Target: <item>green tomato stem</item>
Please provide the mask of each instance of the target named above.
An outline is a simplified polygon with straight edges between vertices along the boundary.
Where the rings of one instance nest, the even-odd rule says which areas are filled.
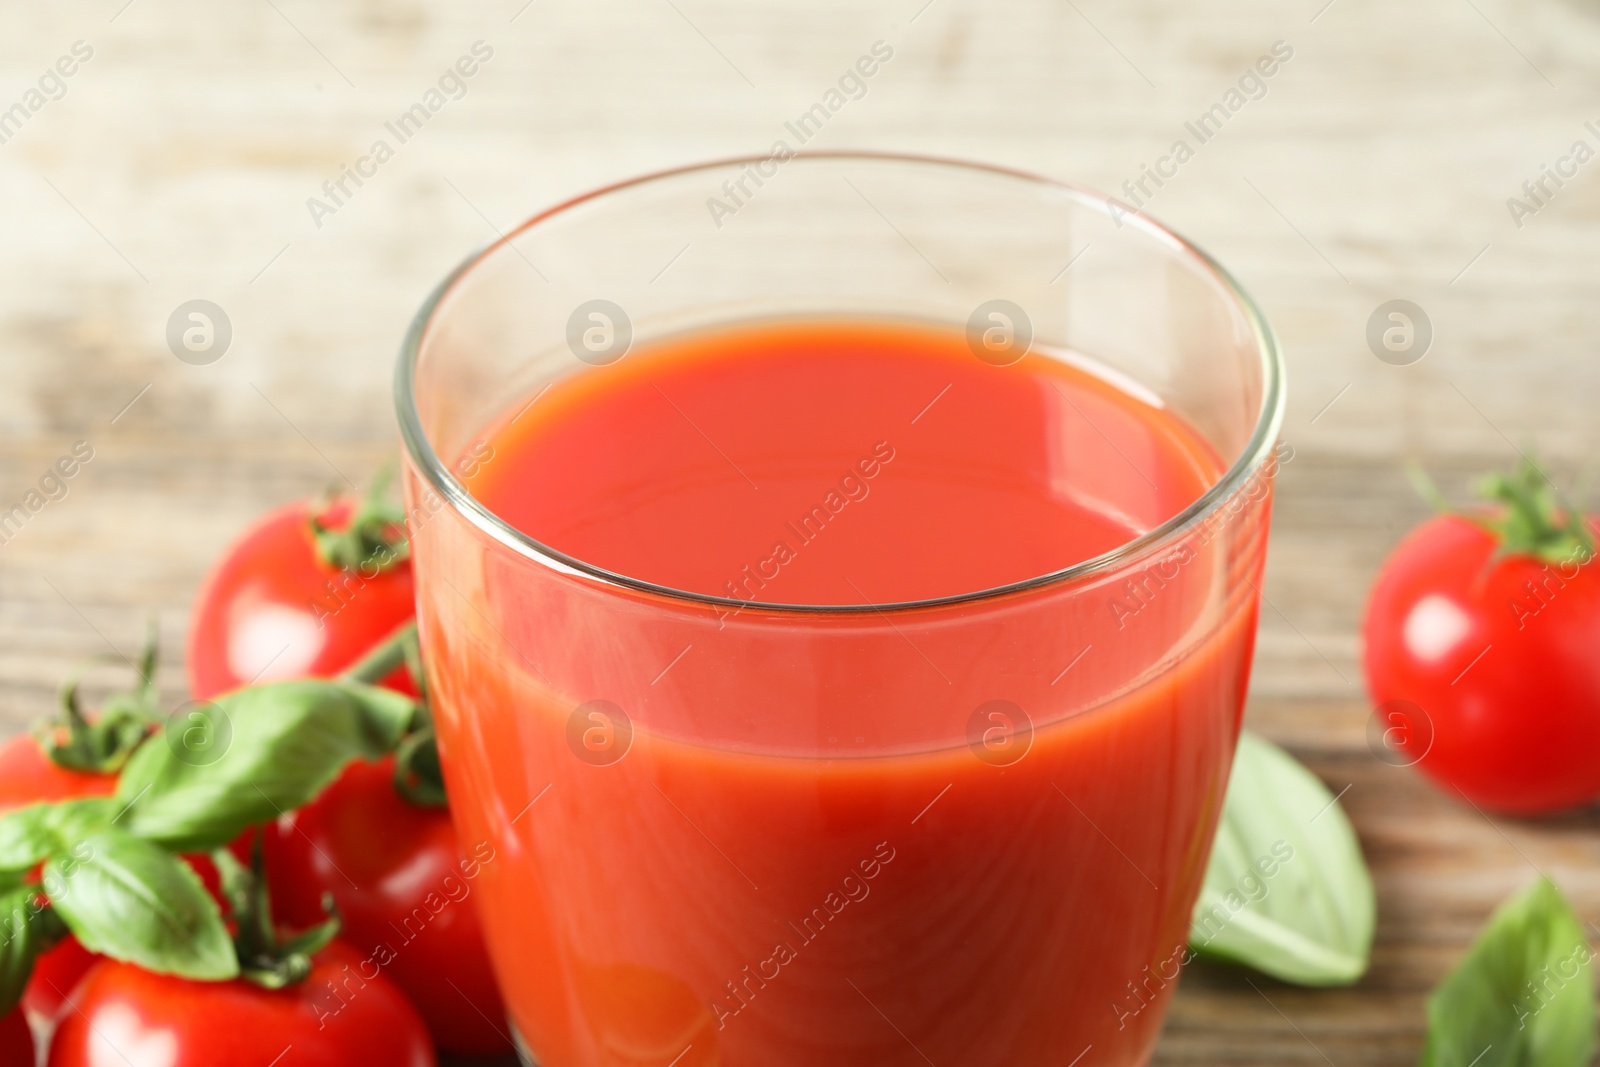
[[[376,684],[395,670],[408,662],[408,645],[416,640],[416,625],[414,621],[408,621],[373,648],[361,659],[341,673],[341,677],[345,680]]]

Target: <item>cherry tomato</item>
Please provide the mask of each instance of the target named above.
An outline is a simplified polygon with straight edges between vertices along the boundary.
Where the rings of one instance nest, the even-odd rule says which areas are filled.
[[[274,992],[241,980],[211,984],[155,974],[118,961],[101,961],[86,977],[63,1010],[49,1051],[48,1067],[105,1067],[109,1064],[172,1067],[260,1067],[281,1062],[282,1067],[436,1067],[436,1059],[422,1021],[403,993],[363,956],[336,942],[318,954],[308,979]]]
[[[1378,721],[1392,747],[1446,788],[1485,809],[1521,815],[1570,808],[1600,796],[1600,566],[1582,545],[1537,556],[1513,552],[1495,533],[1457,514],[1435,516],[1406,537],[1385,562],[1372,589],[1364,624],[1366,674]]]
[[[30,734],[14,736],[0,746],[0,813],[32,804],[112,795],[118,782],[114,775],[89,773],[66,769],[53,762]],[[22,999],[22,1009],[30,1016],[45,1019],[52,1017],[62,1001],[97,958],[70,936],[38,958]],[[0,1058],[0,1063],[8,1064],[14,1061]],[[0,1037],[0,1049],[6,1041]]]
[[[419,807],[400,797],[393,784],[393,757],[374,763],[360,760],[311,805],[282,817],[267,833],[266,859],[275,912],[288,927],[307,927],[322,919],[322,893],[331,893],[342,921],[340,938],[365,953],[392,956],[384,971],[412,997],[441,1050],[471,1055],[509,1051],[506,1014],[488,959],[472,894],[482,865],[494,861],[494,851],[485,842],[464,856],[446,809]]]
[[[202,586],[192,618],[187,659],[192,696],[202,700],[252,682],[311,676],[330,677],[347,667],[414,615],[413,584],[409,561],[402,559],[380,568],[381,556],[345,570],[322,560],[312,530],[313,508],[298,502],[270,512],[255,523],[221,557]],[[342,499],[314,516],[330,528],[350,523],[354,505]],[[402,668],[384,682],[409,694],[416,692]]]
[[[29,1023],[22,1010],[16,1009],[0,1019],[0,1063],[12,1067],[31,1067],[36,1061],[35,1045]]]

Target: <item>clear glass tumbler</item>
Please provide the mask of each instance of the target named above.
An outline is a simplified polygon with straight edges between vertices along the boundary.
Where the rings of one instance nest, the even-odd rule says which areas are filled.
[[[1262,315],[1229,274],[1190,243],[1101,195],[1018,172],[948,161],[860,153],[735,159],[663,173],[600,190],[540,214],[460,266],[425,302],[405,342],[396,377],[422,636],[453,813],[465,848],[483,860],[473,888],[515,1028],[529,1061],[551,1067],[814,1067],[1135,1065],[1149,1058],[1175,980],[1231,765],[1252,653],[1283,393],[1282,359]],[[1010,585],[911,604],[769,605],[669,589],[565,555],[510,526],[467,490],[474,468],[493,459],[485,429],[551,383],[590,373],[630,346],[740,322],[814,319],[913,322],[969,332],[976,355],[1013,345],[1079,364],[1182,418],[1215,453],[1219,475],[1190,505],[1116,550]]]

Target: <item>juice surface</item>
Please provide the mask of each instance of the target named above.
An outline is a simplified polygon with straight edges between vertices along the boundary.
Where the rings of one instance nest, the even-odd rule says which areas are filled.
[[[1173,515],[1201,495],[1220,473],[1208,447],[1174,415],[1077,367],[1036,355],[1011,368],[980,363],[959,333],[903,326],[816,323],[739,329],[670,342],[549,388],[491,437],[494,456],[469,483],[474,494],[511,525],[570,556],[620,574],[687,591],[769,603],[844,604],[903,602],[969,593],[1044,575],[1118,547]]]
[[[1147,1058],[1172,988],[1226,782],[1248,671],[1256,609],[1238,576],[1258,573],[1266,500],[1249,500],[1222,531],[1197,531],[1183,550],[1123,580],[1042,588],[972,604],[837,616],[766,611],[769,604],[864,605],[950,596],[1036,577],[1113,549],[1191,504],[1220,474],[1214,452],[1173,413],[1083,368],[1035,354],[1005,369],[979,362],[960,333],[893,324],[811,323],[742,328],[675,340],[563,381],[505,411],[475,448],[468,488],[516,528],[570,556],[638,579],[742,602],[717,608],[608,589],[518,557],[447,512],[416,538],[421,621],[453,810],[465,845],[492,844],[476,895],[515,1024],[544,1067],[1131,1065]]]

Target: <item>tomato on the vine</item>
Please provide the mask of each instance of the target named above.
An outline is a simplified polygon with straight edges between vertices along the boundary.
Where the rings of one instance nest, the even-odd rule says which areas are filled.
[[[129,964],[106,959],[89,972],[62,1010],[49,1052],[48,1067],[103,1067],[108,1064],[159,1064],[163,1067],[263,1067],[278,1060],[299,1067],[435,1067],[436,1061],[424,1024],[402,992],[361,955],[336,941],[316,955],[308,978],[274,991],[241,979],[225,982],[199,982],[148,972]]]
[[[1478,513],[1437,515],[1410,533],[1386,560],[1371,592],[1364,623],[1366,675],[1379,722],[1392,746],[1439,783],[1485,809],[1526,815],[1569,808],[1600,797],[1600,565],[1595,564],[1595,525],[1562,502],[1536,467],[1526,463],[1515,475],[1490,477],[1483,490],[1497,505]]]
[[[383,500],[381,485],[361,504],[342,497],[323,507],[302,502],[276,509],[259,519],[222,555],[201,587],[191,622],[187,659],[193,697],[202,700],[249,683],[308,676],[333,676],[414,616],[413,583],[400,508]],[[414,693],[403,668],[383,681],[392,687]]]
[[[324,893],[334,898],[347,942],[368,953],[382,943],[396,952],[385,971],[412,997],[440,1048],[467,1055],[510,1051],[504,1031],[505,1010],[493,976],[475,907],[465,896],[482,857],[463,855],[446,807],[408,801],[397,792],[393,759],[352,765],[317,799],[267,829],[267,873],[278,912],[291,927],[319,921]],[[413,616],[412,583],[399,511],[381,504],[381,487],[359,507],[343,500],[320,512],[299,504],[266,515],[228,552],[201,590],[194,615],[189,658],[191,693],[203,701],[250,681],[293,676],[332,676],[356,664]],[[413,694],[418,692],[405,665],[382,677],[382,684]]]
[[[342,925],[341,938],[365,953],[391,956],[383,970],[411,995],[440,1048],[463,1054],[485,1054],[508,1051],[504,1006],[490,966],[478,914],[471,898],[480,869],[495,858],[487,842],[463,854],[446,808],[417,806],[401,797],[394,787],[394,758],[375,762],[356,762],[312,804],[289,814],[269,828],[266,843],[267,867],[275,908],[289,926],[311,925],[322,915],[322,894],[331,894]]]

